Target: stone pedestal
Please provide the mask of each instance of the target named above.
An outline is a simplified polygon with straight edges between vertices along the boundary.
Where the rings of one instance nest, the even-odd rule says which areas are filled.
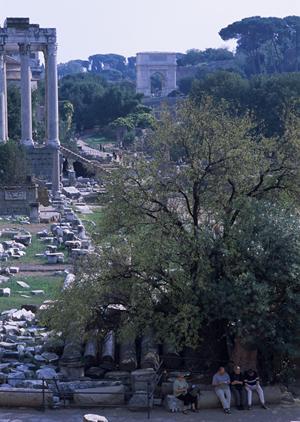
[[[136,345],[134,340],[130,341],[125,341],[121,342],[120,347],[120,369],[123,371],[131,371],[136,370],[137,366]]]
[[[39,223],[40,220],[39,215],[39,203],[38,202],[30,204],[30,222],[33,223]]]
[[[159,358],[158,347],[154,340],[154,338],[153,333],[150,331],[144,335],[142,339],[141,346],[141,367],[144,368],[150,368],[157,369],[159,366]]]
[[[64,351],[59,363],[61,373],[68,379],[78,379],[84,377],[84,367],[82,361],[82,351],[81,347],[78,343],[72,342],[67,342],[64,348]]]

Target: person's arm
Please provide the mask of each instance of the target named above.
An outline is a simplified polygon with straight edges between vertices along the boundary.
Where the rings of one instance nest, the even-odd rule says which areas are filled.
[[[243,384],[243,383],[233,378],[235,377],[233,375],[230,380],[231,381],[231,385],[234,385]]]
[[[179,383],[175,381],[174,384],[174,393],[175,395],[185,393],[187,392],[187,385],[186,383],[186,387],[179,386]]]
[[[212,385],[216,387],[216,386],[220,385],[219,384],[216,378],[216,375],[213,376]]]

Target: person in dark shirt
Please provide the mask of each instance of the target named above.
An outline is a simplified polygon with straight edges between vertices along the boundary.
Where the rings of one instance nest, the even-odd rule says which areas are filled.
[[[247,392],[248,400],[248,410],[251,410],[252,402],[252,395],[253,391],[256,391],[259,397],[259,398],[262,408],[267,409],[265,402],[264,393],[260,385],[260,381],[257,372],[252,369],[249,369],[249,370],[245,372],[244,377],[245,388]]]
[[[235,366],[234,371],[231,375],[231,388],[234,398],[237,410],[244,410],[244,406],[246,402],[246,392],[244,388],[244,379],[239,366]]]

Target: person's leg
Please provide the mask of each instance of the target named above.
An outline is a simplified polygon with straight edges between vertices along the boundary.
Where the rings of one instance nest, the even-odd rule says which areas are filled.
[[[252,404],[252,391],[251,387],[247,386],[245,388],[247,392],[247,396],[248,408],[250,408]]]
[[[197,407],[198,402],[198,398],[197,394],[196,396],[189,393],[187,394],[189,399],[189,404],[191,404],[192,410],[197,410],[198,406]]]
[[[223,389],[219,388],[215,390],[216,394],[220,401],[224,410],[228,408],[227,405],[227,401],[225,397],[225,393]]]
[[[231,405],[231,391],[229,387],[225,390],[225,395],[227,402],[227,409],[230,409]]]
[[[246,407],[247,400],[247,396],[245,388],[242,388],[241,391],[241,409],[244,409],[245,405]]]
[[[176,398],[181,401],[183,402],[183,412],[186,412],[185,397],[186,396],[182,394],[176,397]]]
[[[233,386],[232,391],[234,398],[235,404],[237,408],[240,406],[240,395],[238,390],[234,387]]]
[[[259,384],[256,386],[256,390],[258,394],[260,402],[263,405],[265,405],[265,401],[264,394],[263,390]]]
[[[190,393],[188,393],[183,397],[185,398],[184,402],[185,406],[190,406],[188,405],[192,404],[193,400],[193,398]]]

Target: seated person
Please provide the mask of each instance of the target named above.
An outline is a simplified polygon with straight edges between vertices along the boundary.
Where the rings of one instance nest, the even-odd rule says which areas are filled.
[[[230,378],[224,367],[220,367],[217,372],[213,377],[212,385],[214,386],[215,390],[215,392],[221,403],[225,413],[229,414],[230,412],[231,395],[230,384]]]
[[[197,410],[197,395],[195,396],[189,393],[188,391],[189,387],[184,375],[185,374],[178,374],[178,375],[175,381],[174,380],[173,390],[175,397],[180,400],[183,401],[184,406],[183,413],[187,415],[187,406],[191,405],[192,407],[192,411],[196,412]]]
[[[243,376],[241,372],[241,368],[238,366],[234,366],[234,371],[231,375],[231,390],[233,394],[235,399],[235,403],[238,410],[242,410],[244,409],[245,401],[245,396],[244,381]]]
[[[256,391],[259,397],[259,398],[262,408],[267,409],[265,402],[264,394],[262,388],[261,389],[259,378],[257,372],[252,369],[247,370],[244,375],[244,380],[245,388],[247,392],[248,402],[248,410],[251,410],[252,402],[252,395],[253,391]]]

